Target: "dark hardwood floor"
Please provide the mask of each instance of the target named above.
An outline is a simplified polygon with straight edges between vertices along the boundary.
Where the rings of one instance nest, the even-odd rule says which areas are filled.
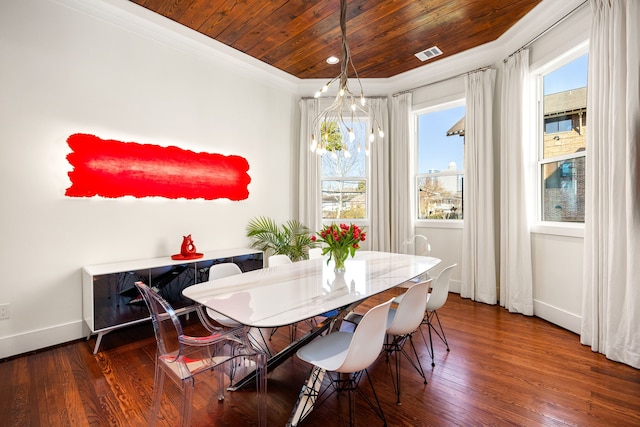
[[[578,336],[540,319],[511,314],[499,307],[475,303],[451,293],[448,302],[439,312],[452,350],[448,354],[440,341],[435,342],[436,366],[432,368],[424,343],[418,334],[415,340],[429,382],[425,386],[412,367],[403,360],[402,381],[402,405],[396,405],[388,364],[381,356],[369,370],[390,426],[640,426],[640,371],[625,365],[613,362],[581,345]],[[132,327],[106,335],[99,354],[92,355],[93,341],[83,340],[0,361],[0,426],[146,426],[152,394],[155,346],[151,325]],[[192,425],[197,426],[246,426],[256,424],[255,392],[251,389],[227,393],[223,404],[215,400],[215,377],[207,375],[196,384]],[[268,375],[268,426],[285,426],[310,367],[294,357]],[[334,396],[300,424],[308,427],[342,425],[338,412],[347,407],[345,398]],[[167,381],[157,426],[177,426],[180,419],[180,394],[172,382]],[[362,401],[358,400],[357,425],[373,427],[383,424]],[[275,348],[286,344],[288,328],[281,328],[272,339]],[[362,310],[386,297],[380,296],[362,306]],[[369,385],[362,381],[363,390],[370,395]],[[197,326],[187,325],[189,332],[194,333]]]

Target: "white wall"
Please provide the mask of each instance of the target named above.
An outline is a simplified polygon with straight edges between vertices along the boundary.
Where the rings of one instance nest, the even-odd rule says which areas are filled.
[[[0,81],[2,85],[0,100],[0,167],[2,195],[0,257],[3,274],[0,284],[0,304],[9,303],[11,318],[0,322],[0,358],[82,337],[81,270],[83,265],[166,256],[178,252],[183,234],[191,233],[199,251],[248,246],[244,228],[251,216],[266,215],[283,222],[294,212],[290,204],[292,121],[296,107],[295,86],[288,81],[259,76],[251,67],[238,65],[231,57],[207,55],[208,48],[198,40],[178,35],[107,4],[106,13],[102,1],[51,0],[0,1]],[[237,202],[154,199],[84,199],[64,197],[64,190],[69,186],[66,137],[77,132],[94,134],[102,138],[178,147],[191,150],[244,156],[250,165],[249,199]],[[110,3],[143,10],[130,2],[114,1]]]

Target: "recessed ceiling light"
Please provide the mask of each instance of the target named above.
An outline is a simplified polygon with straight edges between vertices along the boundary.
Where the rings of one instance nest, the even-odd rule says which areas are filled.
[[[329,64],[334,65],[332,64],[337,64],[339,62],[339,58],[335,57],[336,56],[332,56],[328,58],[327,57],[326,62]]]

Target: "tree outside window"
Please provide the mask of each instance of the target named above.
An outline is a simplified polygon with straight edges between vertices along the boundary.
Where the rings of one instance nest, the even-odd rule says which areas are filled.
[[[322,209],[323,219],[367,219],[367,155],[365,151],[367,132],[367,121],[363,119],[344,124],[353,129],[355,138],[350,139],[347,128],[334,122],[323,123],[320,130],[329,134],[328,151],[322,155],[321,165],[322,175],[321,183],[322,187]]]

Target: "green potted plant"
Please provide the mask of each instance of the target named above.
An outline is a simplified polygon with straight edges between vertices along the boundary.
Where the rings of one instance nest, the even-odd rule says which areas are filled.
[[[309,248],[315,247],[316,243],[311,238],[311,231],[303,224],[297,220],[290,220],[280,226],[271,218],[260,216],[250,220],[246,228],[247,236],[252,239],[251,247],[263,251],[266,256],[277,254],[282,254],[286,255],[293,261],[297,261],[303,259],[308,259],[308,252]]]

